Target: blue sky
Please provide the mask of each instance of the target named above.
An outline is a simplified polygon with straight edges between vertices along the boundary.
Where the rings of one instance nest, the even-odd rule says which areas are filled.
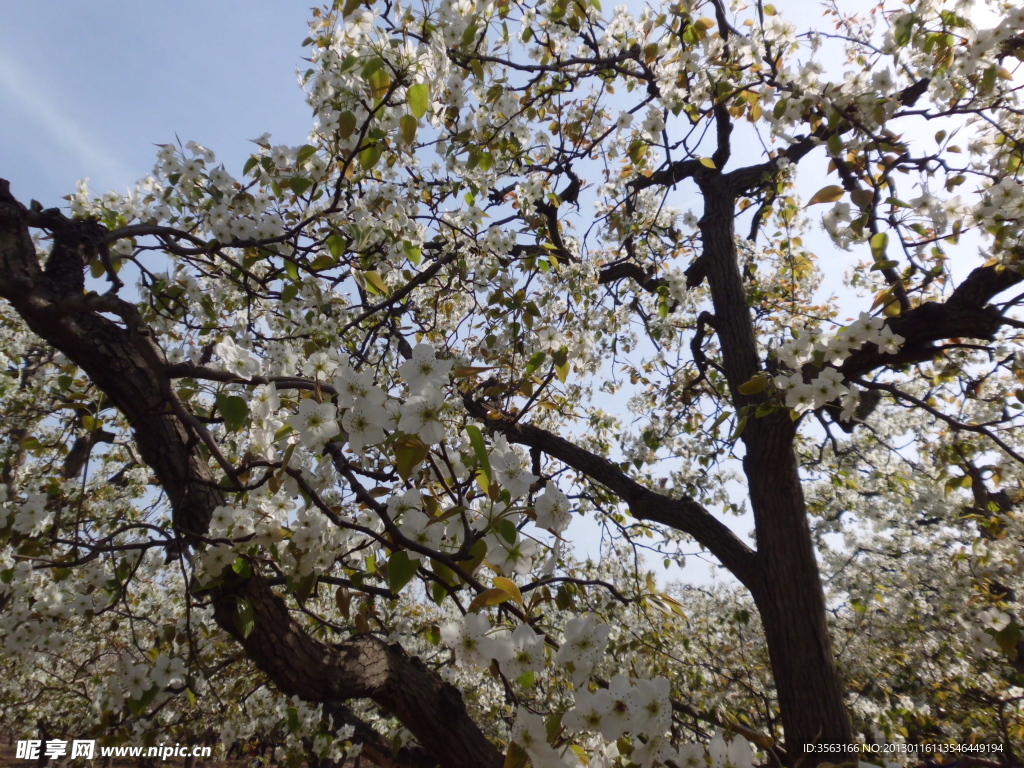
[[[78,179],[88,177],[96,192],[124,191],[152,168],[157,143],[193,139],[217,152],[218,159],[237,172],[253,146],[246,141],[268,130],[282,143],[301,144],[313,122],[294,74],[301,61],[311,4],[268,0],[184,0],[142,3],[125,0],[3,2],[0,19],[0,177],[11,180],[13,193],[24,202],[34,197],[46,206],[63,204],[60,198],[74,191]]]

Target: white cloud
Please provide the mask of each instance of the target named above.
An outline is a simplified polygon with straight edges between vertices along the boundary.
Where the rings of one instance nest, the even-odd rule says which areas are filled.
[[[0,102],[8,102],[5,119],[9,124],[22,121],[21,131],[27,134],[33,128],[43,134],[39,137],[46,141],[48,152],[54,156],[54,162],[60,162],[59,153],[69,155],[91,175],[118,187],[125,187],[134,182],[138,175],[104,147],[101,141],[96,140],[82,124],[60,108],[61,99],[58,91],[0,52]]]

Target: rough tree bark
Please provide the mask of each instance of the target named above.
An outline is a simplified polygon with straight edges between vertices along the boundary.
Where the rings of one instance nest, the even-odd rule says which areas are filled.
[[[56,211],[30,212],[11,195],[8,181],[0,180],[0,295],[11,303],[32,331],[73,360],[109,398],[131,423],[142,459],[152,468],[172,504],[175,532],[188,544],[207,531],[214,508],[226,501],[171,386],[164,357],[135,306],[112,295],[82,294],[82,270],[103,246],[94,222],[72,222]],[[233,574],[224,585],[210,591],[218,624],[242,644],[248,657],[287,695],[298,695],[306,701],[329,703],[368,697],[399,719],[441,766],[453,768],[497,767],[503,764],[502,755],[468,716],[460,692],[403,650],[367,634],[333,647],[310,637],[292,617],[287,605],[257,572],[248,580]],[[54,235],[54,245],[44,273],[29,233],[30,226],[46,228]],[[252,632],[243,639],[234,624],[239,599],[249,600],[256,618]],[[122,322],[114,322],[100,313],[115,314]]]
[[[759,578],[752,594],[764,627],[790,758],[798,758],[805,743],[852,744],[852,731],[828,631],[824,595],[810,531],[794,445],[796,428],[787,411],[779,409],[764,417],[748,419],[741,436],[745,449],[743,464],[755,525]],[[699,223],[720,348],[723,368],[738,413],[765,400],[767,394],[744,395],[739,388],[761,371],[754,328],[735,247],[735,190],[716,173],[706,173],[700,183],[706,209]]]

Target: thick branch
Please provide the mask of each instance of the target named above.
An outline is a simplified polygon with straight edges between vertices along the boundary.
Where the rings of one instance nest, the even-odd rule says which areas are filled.
[[[491,428],[505,435],[509,441],[540,450],[609,489],[625,502],[637,519],[660,523],[689,534],[709,551],[752,592],[756,591],[755,553],[726,526],[690,497],[670,498],[642,486],[609,461],[539,427],[517,423],[508,418],[490,419],[488,407],[466,395],[463,399],[468,412]]]
[[[883,366],[888,367],[933,359],[938,350],[933,343],[950,338],[968,338],[992,340],[1007,320],[999,309],[988,304],[992,298],[1024,280],[1024,276],[1014,270],[993,265],[976,268],[952,294],[947,301],[924,303],[887,322],[890,328],[906,340],[896,354],[882,354],[875,345],[869,345],[851,355],[840,368],[846,378],[856,378]]]

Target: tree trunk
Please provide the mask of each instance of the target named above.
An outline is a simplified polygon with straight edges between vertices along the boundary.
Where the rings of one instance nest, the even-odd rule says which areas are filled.
[[[226,500],[196,438],[183,417],[160,350],[136,307],[114,296],[84,295],[70,264],[54,265],[55,258],[73,257],[81,270],[91,260],[79,228],[94,236],[95,222],[66,220],[60,213],[43,212],[44,221],[32,223],[54,231],[54,246],[44,275],[28,230],[30,213],[10,195],[8,183],[0,178],[0,295],[11,303],[32,331],[73,360],[130,421],[142,459],[154,470],[172,505],[175,531],[188,543],[206,532],[214,509]],[[503,757],[468,715],[459,691],[401,648],[365,634],[333,647],[310,636],[292,616],[286,601],[274,592],[259,571],[245,579],[227,570],[224,585],[208,591],[219,625],[243,645],[249,658],[286,695],[297,695],[310,702],[329,702],[368,697],[397,717],[444,768],[498,768]],[[239,599],[248,599],[256,619],[251,632],[243,639],[235,625]],[[104,317],[101,313],[118,314],[123,325]],[[79,247],[66,247],[65,237]]]
[[[708,281],[714,308],[714,327],[720,340],[723,366],[738,416],[747,407],[748,420],[741,435],[746,452],[743,462],[756,529],[758,577],[751,590],[764,627],[783,723],[789,760],[794,762],[803,756],[805,743],[845,745],[852,742],[852,732],[828,632],[825,601],[806,512],[794,446],[795,424],[784,409],[759,418],[753,412],[767,395],[743,395],[738,388],[761,370],[753,323],[738,262],[734,239],[735,193],[718,173],[701,183],[706,207],[700,223]],[[804,763],[813,765],[824,760],[837,761],[843,753],[810,754]]]

